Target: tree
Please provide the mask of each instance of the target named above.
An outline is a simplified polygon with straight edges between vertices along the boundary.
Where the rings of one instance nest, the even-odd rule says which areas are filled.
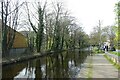
[[[15,1],[13,5],[12,0],[5,0],[7,1],[2,1],[1,4],[1,10],[2,24],[2,50],[3,56],[7,56],[9,53],[11,48],[12,48],[15,36],[16,28],[17,30],[18,25],[19,11],[18,11],[23,4],[22,2],[20,5],[18,1]]]
[[[54,35],[54,30],[53,32],[54,28],[54,21],[55,23],[54,18],[54,14],[46,12],[45,21],[46,26],[45,24],[45,28],[46,42],[46,50],[51,50],[52,48],[53,39]]]
[[[61,3],[57,3],[55,6],[53,3],[54,9],[55,19],[54,30],[54,34],[52,48],[54,50],[59,50],[60,48],[59,44],[60,46],[60,33],[61,29],[60,22],[60,15],[62,8],[62,4]]]
[[[101,46],[99,45],[102,43],[101,40],[102,42],[101,37],[101,33],[102,33],[101,29],[102,31],[101,26],[101,21],[99,20],[98,26],[94,27],[92,32],[90,33],[90,37],[91,41],[90,39],[91,43],[90,41],[91,45]]]
[[[113,43],[114,42],[115,34],[115,27],[113,26],[108,26],[103,28],[103,32],[106,32],[108,36],[108,38],[110,41],[110,43]]]
[[[117,35],[118,45],[118,49],[120,49],[120,35],[119,37],[120,33],[120,0],[119,2],[115,4],[115,12],[117,17],[116,20],[118,31],[116,37]]]
[[[42,7],[40,3],[38,3],[39,7],[38,5],[36,9],[34,5],[33,8],[37,11],[37,15],[36,12],[34,12],[30,11],[30,7],[27,6],[30,4],[26,3],[27,9],[28,21],[30,25],[36,34],[36,44],[37,52],[40,52],[41,48],[45,50],[51,51],[50,50],[56,51],[57,50],[61,50],[65,49],[78,47],[77,37],[78,34],[76,33],[80,33],[78,32],[83,30],[81,29],[76,32],[76,27],[79,27],[78,24],[76,24],[75,18],[69,15],[67,11],[63,8],[63,3],[59,2],[54,2],[56,3],[52,3],[51,8],[46,8],[46,2],[43,7]],[[82,36],[86,36],[85,34]],[[37,24],[39,25],[34,25]],[[84,42],[84,39],[83,40]]]
[[[46,4],[46,1],[45,3],[43,7],[43,9],[40,3],[38,2],[37,12],[38,18],[37,17],[38,24],[38,28],[35,27],[31,20],[30,15],[29,9],[28,6],[27,2],[26,5],[28,13],[27,12],[28,16],[28,20],[32,28],[36,34],[36,42],[37,52],[41,52],[41,49],[43,37],[44,33],[43,34],[44,30],[44,16]],[[34,16],[35,16],[35,15],[34,14]]]

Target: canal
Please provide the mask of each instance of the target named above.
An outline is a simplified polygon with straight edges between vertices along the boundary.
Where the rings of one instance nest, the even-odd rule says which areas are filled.
[[[3,66],[2,71],[2,78],[10,78],[14,80],[14,79],[19,78],[32,78],[33,80],[39,78],[74,78],[80,71],[82,67],[82,65],[84,62],[88,54],[88,52],[86,51],[81,51],[75,50],[77,51],[63,51],[65,52],[51,54],[46,56],[31,60],[19,63],[14,64],[7,66]]]

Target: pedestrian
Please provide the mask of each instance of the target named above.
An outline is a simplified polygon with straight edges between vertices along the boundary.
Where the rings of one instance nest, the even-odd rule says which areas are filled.
[[[105,51],[105,46],[104,44],[103,50]]]
[[[106,51],[108,51],[108,44],[106,47]]]

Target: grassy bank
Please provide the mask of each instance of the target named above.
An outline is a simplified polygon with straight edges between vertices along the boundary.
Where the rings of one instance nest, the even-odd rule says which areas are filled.
[[[114,62],[113,61],[109,56],[105,55],[103,56],[112,64],[119,70],[120,70],[120,65]]]
[[[120,52],[112,51],[111,51],[108,53],[114,54],[118,56],[120,56]]]

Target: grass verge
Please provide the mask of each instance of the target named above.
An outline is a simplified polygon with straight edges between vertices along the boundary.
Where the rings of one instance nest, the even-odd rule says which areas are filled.
[[[116,52],[110,51],[111,54],[116,54],[114,55],[120,56],[120,52]]]
[[[120,70],[120,65],[114,62],[113,61],[109,56],[105,55],[103,56],[111,63],[119,70]]]
[[[87,75],[88,79],[86,80],[91,80],[92,78],[92,73],[93,75],[92,70],[93,66],[92,63],[92,59],[90,59],[90,62],[88,66],[89,66]],[[91,56],[91,58],[92,58],[92,57]]]

